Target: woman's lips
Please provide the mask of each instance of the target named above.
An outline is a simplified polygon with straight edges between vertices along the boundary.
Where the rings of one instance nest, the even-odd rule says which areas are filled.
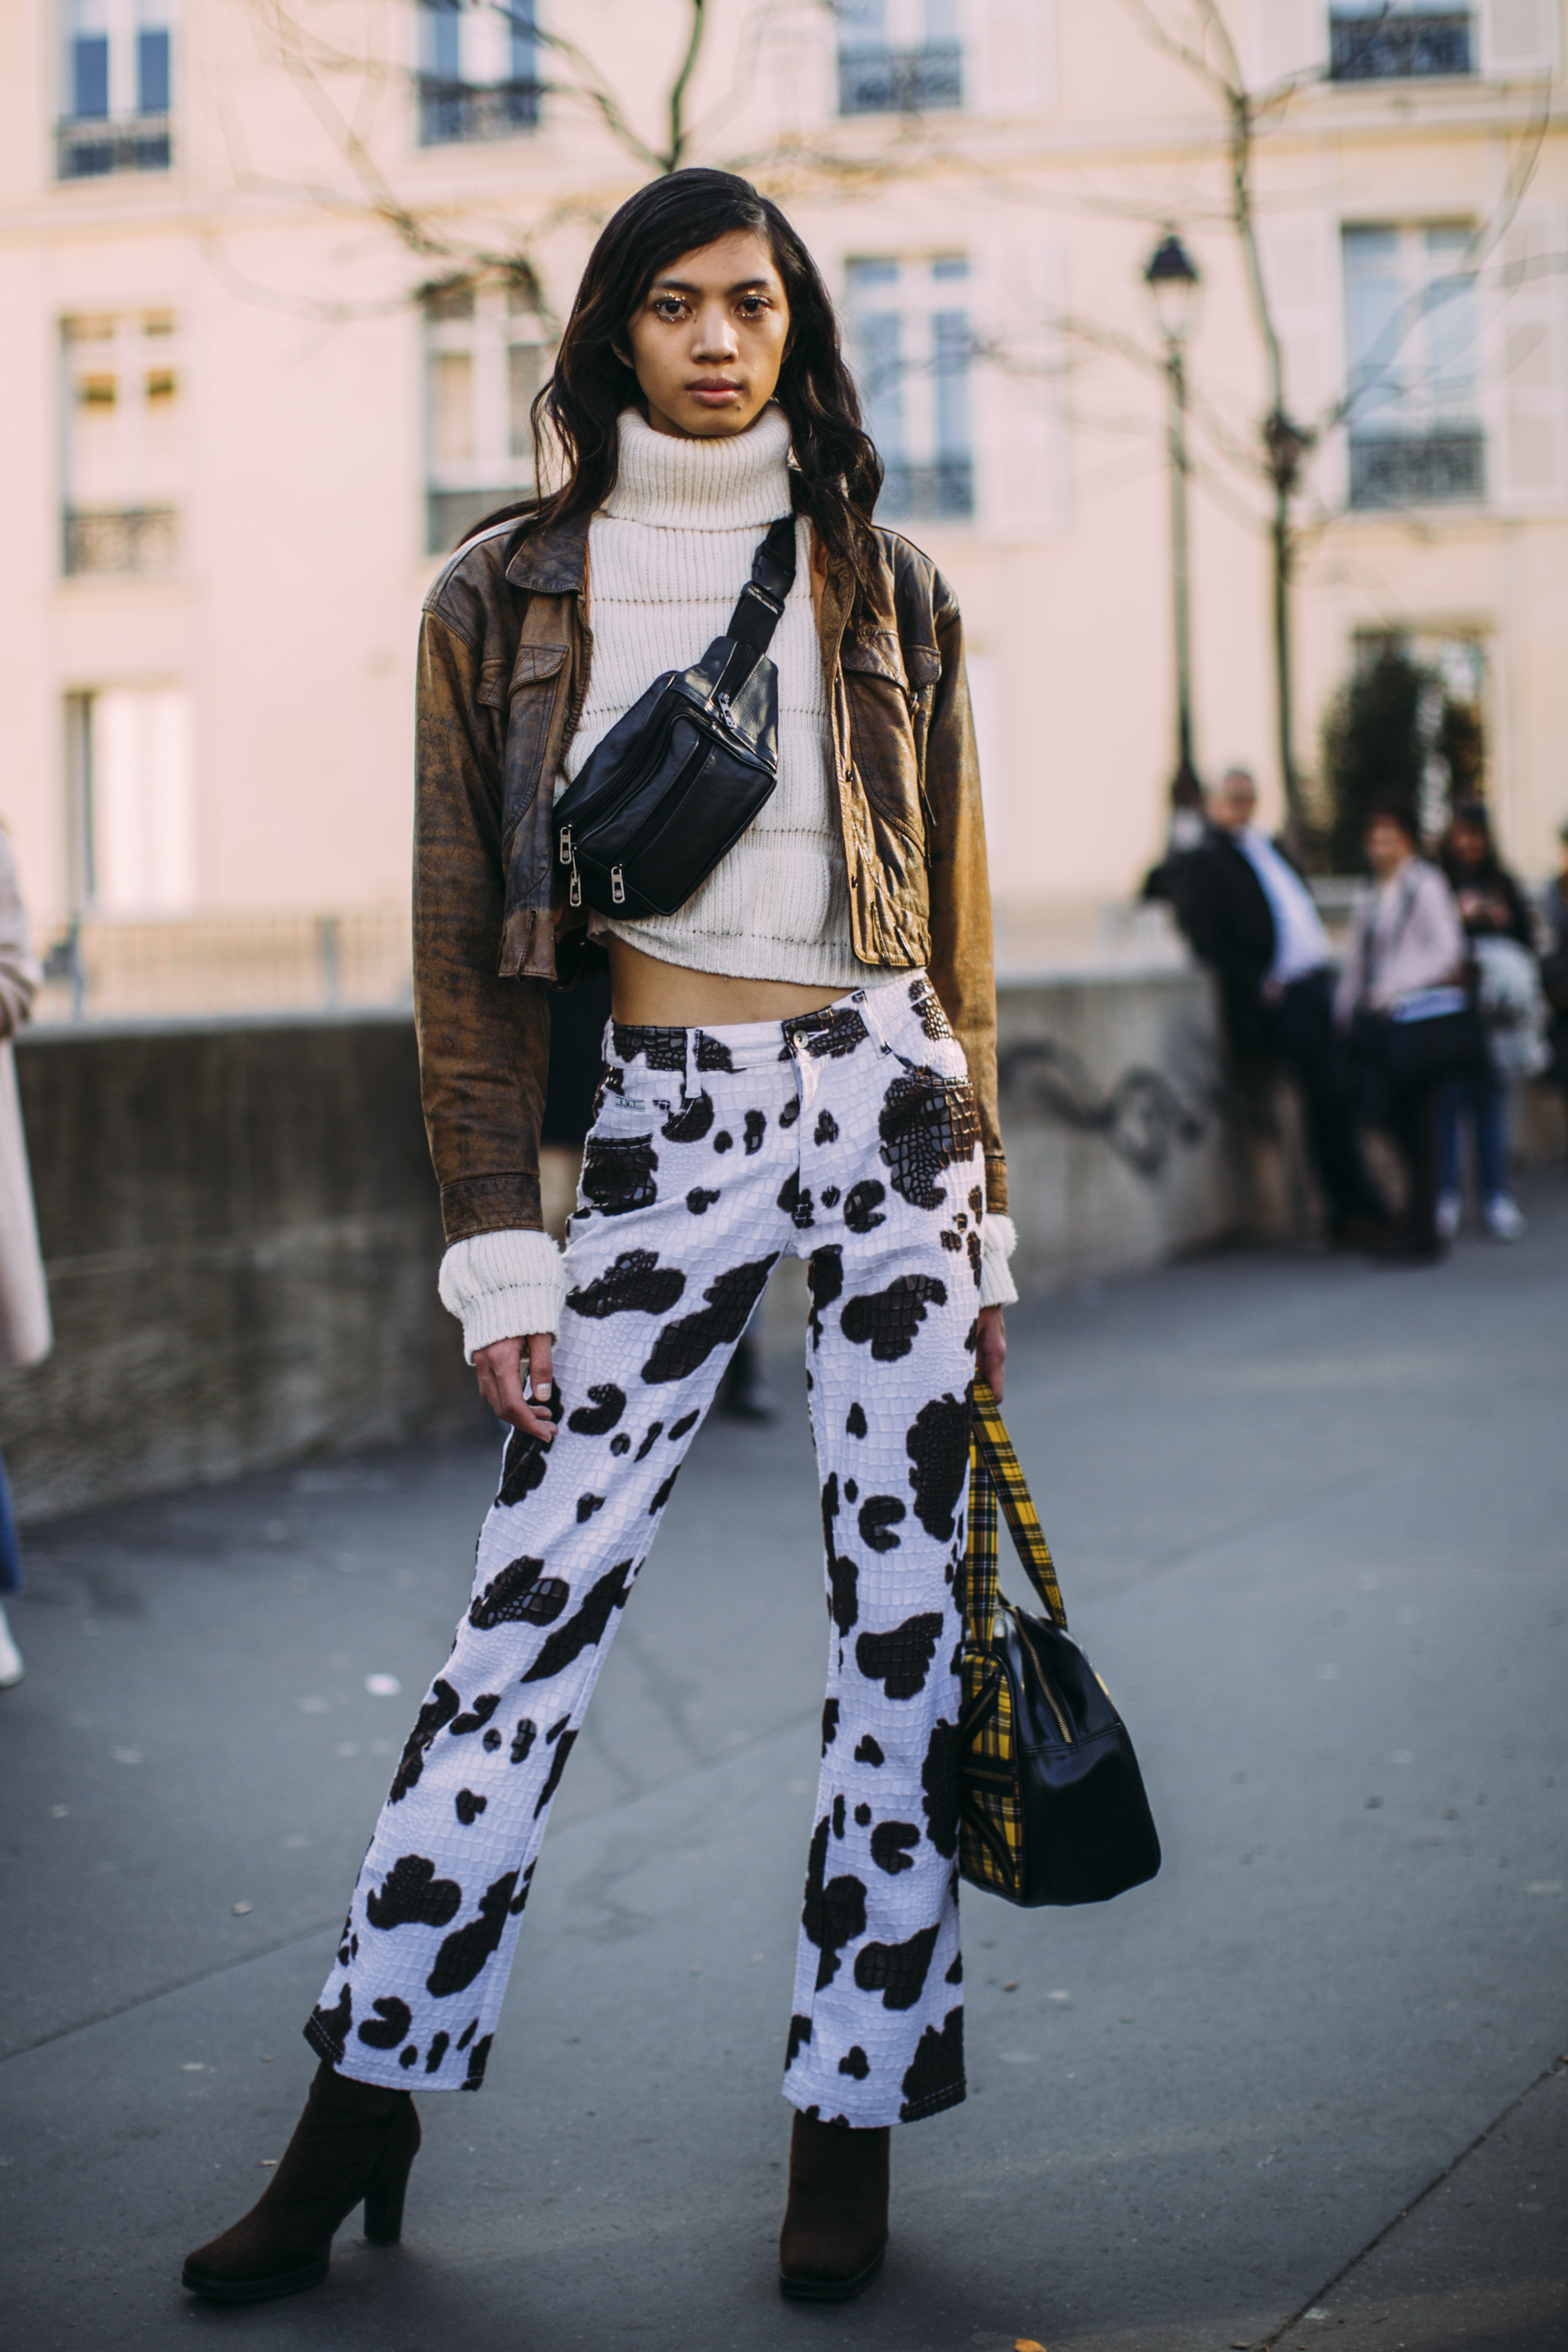
[[[733,384],[699,383],[687,386],[689,394],[705,405],[717,406],[728,401],[738,400],[742,395],[741,387]]]

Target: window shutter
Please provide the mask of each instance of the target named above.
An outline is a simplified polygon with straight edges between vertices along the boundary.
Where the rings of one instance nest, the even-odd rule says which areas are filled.
[[[1063,343],[1059,327],[1062,274],[1060,249],[1043,237],[1016,232],[993,245],[979,273],[973,320],[976,335],[995,350],[977,358],[973,373],[973,425],[978,473],[978,521],[988,538],[1005,542],[1034,541],[1054,536],[1066,528],[1068,502]]]
[[[1051,0],[970,0],[966,13],[973,28],[965,64],[973,82],[965,97],[971,110],[990,114],[1018,114],[1039,111],[1053,103],[1054,10]]]
[[[1493,77],[1549,75],[1556,69],[1559,58],[1559,0],[1482,0],[1481,46],[1483,71]]]
[[[1294,424],[1318,429],[1344,392],[1345,364],[1337,224],[1324,215],[1267,219],[1259,224],[1260,264],[1271,317],[1280,342],[1285,408]],[[1313,487],[1331,506],[1342,503],[1345,493],[1343,436],[1335,432],[1309,462]]]
[[[1500,280],[1493,326],[1490,477],[1497,503],[1512,509],[1561,504],[1568,492],[1568,452],[1565,448],[1568,401],[1568,207],[1557,205],[1521,208],[1502,239]]]
[[[1329,55],[1329,10],[1325,0],[1251,0],[1251,79],[1254,89],[1266,89],[1289,79],[1311,78],[1326,72]]]

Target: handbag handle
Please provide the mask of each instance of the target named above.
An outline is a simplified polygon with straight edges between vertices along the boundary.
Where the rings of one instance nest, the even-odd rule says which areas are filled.
[[[999,1602],[997,1510],[999,1503],[1017,1555],[1051,1623],[1066,1632],[1067,1618],[1049,1549],[990,1383],[977,1377],[972,1386],[970,1512],[967,1538],[963,1607],[968,1642],[977,1646],[989,1642]]]

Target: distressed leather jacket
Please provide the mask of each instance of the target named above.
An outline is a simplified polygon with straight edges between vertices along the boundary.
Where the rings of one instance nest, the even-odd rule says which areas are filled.
[[[587,606],[587,517],[552,528],[520,520],[499,525],[461,549],[438,577],[425,604],[418,662],[414,943],[416,1005],[425,1115],[449,1244],[483,1232],[542,1226],[538,1153],[548,1062],[550,989],[574,977],[585,939],[586,911],[567,908],[552,822],[554,784],[586,697],[593,642]],[[874,976],[925,965],[970,1066],[981,1120],[991,1210],[1006,1212],[1005,1168],[997,1122],[992,922],[977,762],[955,597],[930,561],[893,531],[877,532],[881,562],[850,627],[853,577],[829,561],[817,611],[856,954]]]

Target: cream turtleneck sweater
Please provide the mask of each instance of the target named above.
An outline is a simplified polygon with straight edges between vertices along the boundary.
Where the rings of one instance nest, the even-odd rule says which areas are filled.
[[[589,690],[566,760],[563,786],[662,671],[689,667],[726,628],[767,525],[790,510],[789,429],[781,409],[771,404],[744,435],[706,440],[656,434],[635,407],[621,414],[617,486],[589,528],[588,580],[593,643]],[[754,821],[687,904],[670,917],[595,922],[655,958],[709,973],[849,989],[869,977],[854,954],[842,839],[832,782],[830,729],[811,588],[809,524],[797,520],[795,578],[768,650],[779,674],[778,784]]]
[[[723,439],[685,439],[656,434],[636,408],[621,414],[618,483],[605,509],[592,519],[589,540],[590,688],[557,789],[574,777],[596,744],[663,670],[689,667],[725,629],[767,525],[790,509],[788,425],[772,404],[745,434]],[[854,956],[842,842],[831,779],[831,738],[811,587],[809,525],[797,520],[795,579],[768,650],[779,671],[779,780],[774,792],[741,839],[677,915],[639,921],[593,920],[656,958],[699,971],[843,989],[879,982]],[[545,1233],[518,1230],[477,1234],[448,1248],[439,1274],[442,1302],[462,1321],[467,1358],[498,1339],[558,1330],[563,1290],[561,1254]],[[1006,1218],[986,1216],[980,1305],[1005,1303],[1017,1297],[1006,1267],[1015,1235]]]

